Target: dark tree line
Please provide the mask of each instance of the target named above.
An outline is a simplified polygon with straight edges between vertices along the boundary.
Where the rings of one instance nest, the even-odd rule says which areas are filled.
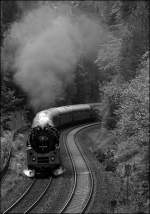
[[[8,60],[3,58],[3,55],[1,58],[1,102],[0,106],[1,110],[1,127],[2,129],[9,128],[8,123],[11,119],[14,111],[21,111],[24,109],[26,115],[30,115],[29,112],[30,110],[32,115],[32,111],[30,108],[27,103],[27,95],[23,92],[19,86],[17,86],[13,80],[14,71],[13,68],[7,68],[3,67],[3,60]],[[3,42],[7,31],[10,27],[12,23],[21,18],[22,12],[21,8],[19,6],[19,1],[2,1],[0,2],[1,10],[1,54],[4,55],[2,54],[3,48]]]
[[[76,7],[85,13],[96,15],[107,28],[112,35],[112,38],[101,46],[100,47],[96,60],[81,59],[76,68],[74,80],[72,84],[66,86],[65,96],[58,100],[57,106],[58,105],[94,102],[99,102],[109,103],[110,112],[110,117],[113,121],[114,112],[118,107],[120,103],[116,103],[120,101],[113,102],[113,97],[118,96],[112,92],[118,93],[119,88],[122,83],[130,81],[137,76],[142,57],[148,49],[149,27],[149,5],[148,1],[68,1],[72,8],[72,12]],[[1,108],[4,112],[10,111],[23,106],[28,108],[27,99],[26,95],[13,81],[13,72],[10,70],[2,70],[1,75],[1,95],[2,99]],[[38,5],[36,1],[1,1],[1,20],[2,32],[1,36],[2,42],[5,33],[12,23],[21,17],[24,11],[29,9],[29,7]],[[49,1],[49,4],[58,4],[62,2],[57,1],[55,2]]]

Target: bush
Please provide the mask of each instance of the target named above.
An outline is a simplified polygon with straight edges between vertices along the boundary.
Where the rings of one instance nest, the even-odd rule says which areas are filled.
[[[104,162],[106,158],[106,156],[104,152],[105,151],[103,151],[100,149],[98,149],[95,153],[96,157],[100,163]]]
[[[129,83],[127,83],[125,88],[122,90],[121,95],[121,102],[119,110],[115,111],[117,112],[115,113],[120,115],[120,119],[117,124],[117,129],[115,133],[117,136],[131,143],[141,145],[146,144],[148,145],[149,140],[149,136],[148,132],[149,128],[149,61],[147,58],[147,60],[143,62],[142,66],[144,67],[139,70],[139,75]]]
[[[115,160],[111,159],[110,159],[106,161],[106,165],[105,169],[106,171],[110,171],[115,172],[116,171],[117,163]]]
[[[1,150],[1,170],[5,167],[5,163],[6,164],[9,157],[9,153],[11,149],[11,142],[13,137],[13,133],[10,131],[7,131],[3,132],[3,133],[0,140],[1,140],[1,148],[0,146]]]

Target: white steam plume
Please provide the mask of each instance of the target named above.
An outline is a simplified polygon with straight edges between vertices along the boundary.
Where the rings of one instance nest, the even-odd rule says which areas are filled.
[[[26,14],[20,21],[13,24],[6,38],[5,43],[7,49],[10,49],[13,54],[13,66],[16,70],[14,78],[17,84],[21,86],[24,91],[28,94],[31,104],[35,110],[48,107],[56,102],[54,101],[63,94],[64,86],[72,81],[74,77],[74,71],[80,57],[83,55],[88,57],[96,53],[100,40],[105,37],[103,28],[90,18],[84,15],[81,15],[77,17],[61,14],[63,13],[57,14],[59,13],[47,6],[41,6],[38,8],[34,9]]]

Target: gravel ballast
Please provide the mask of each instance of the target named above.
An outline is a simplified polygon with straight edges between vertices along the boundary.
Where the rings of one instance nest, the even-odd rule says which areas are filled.
[[[91,136],[93,135],[93,139],[96,138],[100,129],[100,126],[94,126],[85,129],[78,134],[78,142],[79,140],[81,146],[89,161],[90,165],[91,168],[95,178],[95,192],[93,196],[93,200],[88,210],[89,213],[111,213],[114,211],[112,207],[112,201],[117,200],[119,195],[119,193],[121,186],[121,182],[120,178],[116,176],[111,172],[106,172],[103,165],[99,163],[95,156],[94,156],[93,152],[96,146],[96,141],[91,140]]]

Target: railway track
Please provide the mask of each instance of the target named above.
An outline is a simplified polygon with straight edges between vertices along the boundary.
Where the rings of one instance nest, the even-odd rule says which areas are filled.
[[[52,177],[49,179],[34,179],[30,185],[22,195],[18,199],[15,203],[11,205],[8,209],[3,212],[3,214],[10,213],[24,213],[22,214],[28,213],[38,204],[43,197],[47,191],[52,181]]]
[[[93,193],[94,183],[93,175],[88,163],[88,161],[79,145],[78,144],[77,134],[84,129],[90,126],[93,126],[93,124],[91,125],[85,125],[81,127],[75,128],[68,132],[66,132],[63,136],[63,142],[65,145],[66,150],[70,158],[73,167],[74,179],[74,183],[71,191],[65,203],[61,207],[57,213],[82,213],[86,211],[87,211],[88,206],[91,201]],[[49,188],[52,181],[52,178],[48,179],[34,179],[24,193],[18,199],[15,203],[11,205],[8,209],[3,212],[3,214],[10,213],[28,213],[33,210],[39,203],[46,193]]]
[[[78,144],[76,136],[82,130],[92,125],[84,125],[86,126],[79,127],[71,131],[67,136],[67,138],[65,146],[72,163],[74,174],[74,184],[71,192],[63,207],[59,210],[59,213],[81,213],[85,212],[92,199],[92,195],[94,188],[94,180],[93,175],[88,163],[87,159],[84,154],[81,148]]]

